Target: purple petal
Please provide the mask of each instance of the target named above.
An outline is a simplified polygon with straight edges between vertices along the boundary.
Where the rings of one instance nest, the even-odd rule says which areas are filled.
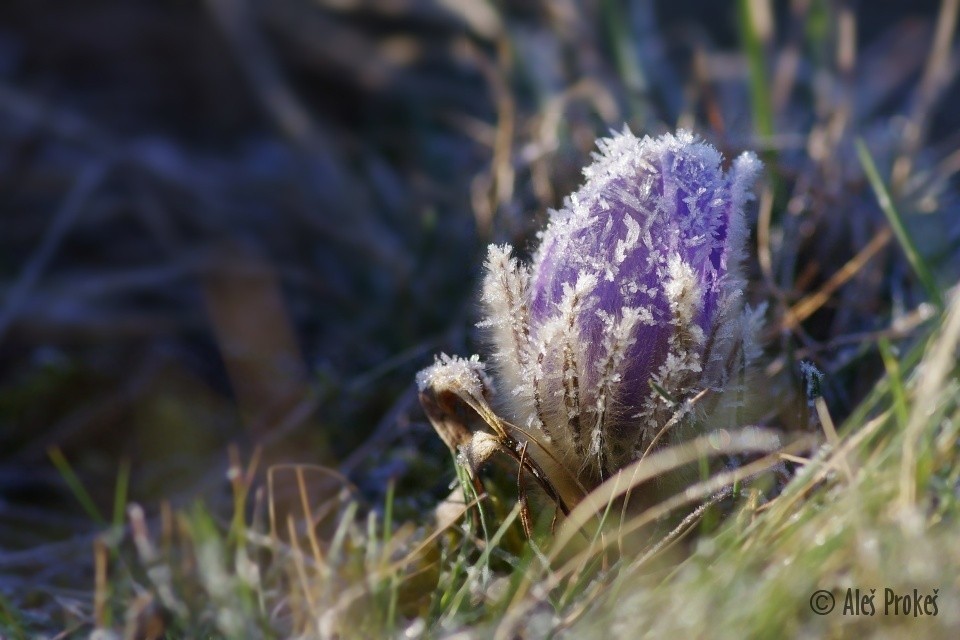
[[[554,211],[532,266],[531,321],[533,335],[554,316],[566,285],[571,286],[581,274],[595,274],[597,283],[578,323],[587,361],[594,364],[604,360],[602,312],[619,319],[627,308],[640,308],[648,321],[638,324],[622,372],[621,403],[635,406],[650,392],[647,382],[658,370],[669,354],[669,340],[675,329],[669,300],[664,286],[668,276],[668,260],[675,254],[695,273],[698,291],[696,324],[703,333],[708,333],[714,321],[730,251],[727,242],[731,216],[742,215],[732,193],[731,182],[720,168],[721,156],[714,148],[681,131],[677,136],[638,139],[627,132],[601,143],[602,154],[585,170],[588,180],[559,213]],[[598,367],[591,367],[584,373],[587,386],[597,384]]]

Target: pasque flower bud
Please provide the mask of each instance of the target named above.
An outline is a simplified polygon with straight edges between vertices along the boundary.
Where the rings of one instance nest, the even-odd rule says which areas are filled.
[[[637,138],[627,130],[601,141],[593,163],[583,171],[587,181],[551,216],[530,266],[519,262],[508,245],[489,247],[482,296],[486,319],[479,324],[489,330],[495,383],[503,419],[518,428],[518,438],[538,443],[540,463],[548,472],[559,464],[566,475],[589,487],[644,454],[658,431],[684,401],[704,389],[723,391],[736,371],[753,355],[752,334],[760,313],[743,310],[743,280],[740,268],[747,235],[744,207],[761,164],[753,153],[743,153],[725,174],[718,151],[685,131],[656,138]],[[420,382],[442,374],[446,359],[425,372]]]

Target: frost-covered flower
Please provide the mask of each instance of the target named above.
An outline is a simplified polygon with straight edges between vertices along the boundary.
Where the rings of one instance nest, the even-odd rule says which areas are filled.
[[[530,452],[564,494],[564,474],[588,488],[642,455],[683,401],[706,388],[721,392],[754,351],[751,338],[760,314],[744,310],[741,268],[747,233],[744,207],[761,164],[753,153],[743,153],[725,174],[719,151],[684,131],[656,138],[637,138],[627,130],[601,141],[593,163],[583,171],[587,181],[551,217],[530,266],[513,257],[511,246],[489,247],[482,297],[493,353],[494,376],[503,418],[517,428],[516,439],[536,441]],[[452,361],[443,359],[420,376],[422,390],[443,376]]]

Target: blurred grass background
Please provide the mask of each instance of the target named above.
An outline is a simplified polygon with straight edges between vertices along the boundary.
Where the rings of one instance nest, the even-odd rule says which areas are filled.
[[[226,478],[229,444],[247,461],[259,450],[261,469],[280,463],[317,463],[345,475],[364,505],[391,504],[396,521],[424,521],[455,476],[448,455],[417,407],[412,375],[438,352],[476,353],[476,278],[485,244],[505,240],[528,252],[550,209],[577,185],[597,136],[626,123],[638,134],[690,128],[732,157],[744,149],[759,150],[768,166],[753,224],[750,299],[771,302],[766,362],[765,426],[802,431],[810,424],[798,362],[811,359],[825,374],[824,397],[838,423],[851,414],[886,371],[878,337],[909,347],[960,272],[960,122],[956,1],[905,2],[524,0],[519,2],[463,0],[5,0],[0,9],[0,607],[20,611],[36,629],[89,628],[93,614],[94,541],[118,503],[143,503],[151,527],[161,521],[164,502],[181,509],[199,497],[227,519],[238,490]],[[861,138],[917,255],[909,260],[856,150]],[[274,493],[282,510],[299,508],[297,478],[279,473]],[[319,476],[309,479],[319,505],[343,486]],[[85,510],[67,481],[66,464],[90,497]]]

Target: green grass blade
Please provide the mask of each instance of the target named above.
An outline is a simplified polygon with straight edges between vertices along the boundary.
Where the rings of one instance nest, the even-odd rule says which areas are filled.
[[[751,7],[750,0],[737,0],[739,29],[742,40],[743,49],[748,61],[750,96],[756,133],[762,138],[769,140],[774,135],[774,124],[773,109],[766,65],[764,49],[760,34],[756,28],[756,24]]]
[[[57,447],[52,447],[48,452],[49,457],[69,488],[84,510],[98,525],[107,525],[107,522],[100,512],[94,500],[84,487],[66,459],[61,450]]]
[[[114,528],[119,528],[123,525],[128,497],[131,466],[129,459],[125,459],[120,462],[115,488],[113,509],[111,522]]]
[[[640,57],[636,50],[636,43],[629,28],[629,21],[624,14],[627,7],[616,0],[607,0],[601,6],[602,16],[609,40],[615,64],[624,85],[628,90],[631,115],[643,122],[645,109],[643,98],[649,91],[648,82],[640,63]]]
[[[878,202],[906,256],[931,301],[942,311],[944,307],[943,299],[929,268],[918,252],[912,239],[908,233],[884,183],[880,176],[874,161],[863,139],[858,137],[855,142],[858,155],[862,166],[878,200]]]
[[[892,392],[890,386],[892,381],[888,378],[880,378],[867,396],[855,408],[845,421],[843,427],[838,431],[843,435],[850,433],[867,422],[872,414],[876,413],[888,394]],[[910,348],[899,360],[898,367],[901,372],[909,372],[920,362],[927,347],[929,336],[925,336]]]
[[[387,492],[385,499],[384,514],[383,533],[382,537],[384,548],[388,545],[391,539],[393,523],[393,509],[395,497],[395,482],[392,478],[388,483]]]
[[[908,411],[906,395],[902,379],[899,363],[894,355],[889,341],[885,338],[881,338],[878,343],[882,359],[888,376],[893,398],[893,406],[899,428],[905,428],[908,420]]]

